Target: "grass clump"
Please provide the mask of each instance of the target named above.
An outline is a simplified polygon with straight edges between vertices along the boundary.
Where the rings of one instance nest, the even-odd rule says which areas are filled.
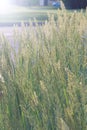
[[[22,25],[22,30],[20,33],[16,27],[14,30],[14,40],[11,44],[8,39],[6,39],[2,34],[0,37],[0,74],[3,80],[0,79],[0,90],[3,91],[3,96],[0,105],[0,128],[3,130],[8,130],[6,129],[13,130],[87,130],[87,105],[86,101],[87,89],[86,91],[87,83],[87,41],[86,36],[87,16],[81,12],[73,12],[70,14],[65,11],[58,11],[58,20],[54,21],[54,16],[49,16],[49,21],[45,21],[45,24],[41,26],[37,26],[33,27],[32,25],[28,27]]]

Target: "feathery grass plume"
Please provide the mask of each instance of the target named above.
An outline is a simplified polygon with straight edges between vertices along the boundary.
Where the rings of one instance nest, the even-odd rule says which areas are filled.
[[[55,20],[55,16],[48,16],[48,21],[45,21],[45,24],[41,26],[36,25],[36,26],[31,25],[26,27],[22,22],[21,31],[15,26],[14,28],[13,39],[12,43],[2,35],[0,35],[0,84],[1,96],[4,92],[3,100],[0,101],[0,126],[1,130],[61,130],[87,130],[87,118],[86,120],[87,114],[87,89],[86,91],[87,83],[87,55],[86,51],[87,49],[85,45],[87,41],[82,36],[86,36],[85,29],[87,25],[87,16],[86,12],[79,11],[73,12],[69,12],[65,10],[58,10],[58,15]]]

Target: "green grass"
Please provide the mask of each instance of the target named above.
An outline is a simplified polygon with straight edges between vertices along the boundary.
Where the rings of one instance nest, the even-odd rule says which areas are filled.
[[[49,20],[44,23],[46,25],[33,27],[32,24],[30,27],[26,27],[22,24],[21,33],[15,26],[14,31],[13,44],[7,39],[2,35],[0,35],[0,91],[3,91],[3,96],[0,95],[0,129],[3,130],[69,130],[87,130],[87,44],[87,33],[86,29],[87,23],[87,12],[84,16],[82,12],[72,12],[71,15],[65,11],[58,11],[58,17],[57,21],[54,20],[54,16],[49,16]]]
[[[47,13],[53,14],[57,13],[57,9],[56,11],[53,7],[24,7],[12,6],[11,12],[10,12],[6,14],[0,14],[0,23],[8,23],[13,22],[11,23],[19,22],[23,22],[21,21],[28,22],[29,20],[33,20],[35,18],[39,21],[45,21],[48,17],[47,18]]]

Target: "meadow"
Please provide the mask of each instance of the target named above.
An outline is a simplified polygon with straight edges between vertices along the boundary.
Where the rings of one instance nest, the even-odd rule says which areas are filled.
[[[2,34],[0,34],[0,129],[3,130],[87,130],[87,70],[87,13],[82,11],[69,13],[65,10],[58,10],[57,13],[58,18],[55,22],[54,15],[48,14],[48,20],[46,20],[44,25],[40,26],[36,25],[36,27],[32,26],[32,21],[30,26],[25,26],[22,22],[22,30],[23,31],[19,32],[17,27],[14,28],[14,34],[13,41],[12,45],[6,37]]]
[[[17,6],[11,6],[9,7],[10,9],[6,11],[1,13],[0,11],[0,25],[7,26],[5,25],[10,25],[14,24],[21,23],[21,21],[28,23],[31,19],[33,21],[34,18],[36,18],[38,22],[42,22],[48,19],[48,14],[47,16],[48,12],[50,14],[55,14],[56,16],[57,11],[58,10],[54,8],[50,6],[51,7],[43,7],[33,6],[35,7],[31,6],[33,7],[29,6],[31,7]]]

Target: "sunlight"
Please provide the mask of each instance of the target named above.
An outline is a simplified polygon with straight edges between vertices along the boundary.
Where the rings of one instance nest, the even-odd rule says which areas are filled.
[[[6,14],[10,12],[11,11],[11,7],[10,0],[4,0],[0,1],[0,14]]]

